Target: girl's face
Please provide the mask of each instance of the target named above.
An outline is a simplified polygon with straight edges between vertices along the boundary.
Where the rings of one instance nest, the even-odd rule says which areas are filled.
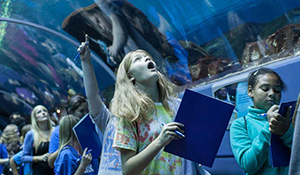
[[[88,104],[87,103],[83,103],[79,105],[74,111],[73,115],[79,117],[77,118],[81,118],[89,112],[88,109]]]
[[[276,104],[278,105],[281,99],[281,92],[282,88],[279,80],[276,75],[270,74],[266,74],[262,75],[257,76],[257,84],[253,87],[249,86],[248,89],[248,95],[253,99],[254,107],[254,108],[266,110],[266,111],[272,106]]]
[[[129,69],[129,71],[132,75],[135,82],[136,83],[141,84],[156,83],[158,79],[158,75],[156,69],[156,65],[150,57],[150,56],[144,53],[137,53],[132,59],[131,65]]]
[[[49,116],[47,109],[43,108],[45,107],[39,106],[38,106],[35,113],[37,114],[35,116],[38,123],[39,122],[47,121]]]

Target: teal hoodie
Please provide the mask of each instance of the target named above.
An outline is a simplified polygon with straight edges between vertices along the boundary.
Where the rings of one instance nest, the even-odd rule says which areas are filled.
[[[230,130],[230,136],[231,148],[234,156],[241,168],[245,171],[247,175],[253,174],[260,175],[288,175],[288,167],[278,167],[274,168],[270,165],[269,160],[269,146],[271,135],[269,131],[269,125],[267,117],[263,116],[258,116],[258,114],[266,113],[266,111],[260,109],[256,109],[252,107],[248,107],[248,113],[245,117],[246,123],[243,117],[236,119],[232,124]],[[293,129],[292,124],[287,132],[281,137],[286,146],[291,147],[292,143],[293,133]]]

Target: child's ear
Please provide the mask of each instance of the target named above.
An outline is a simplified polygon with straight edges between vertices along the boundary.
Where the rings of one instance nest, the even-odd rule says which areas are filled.
[[[251,86],[249,85],[247,89],[247,93],[249,97],[253,98],[253,90]]]
[[[131,83],[132,82],[134,85],[135,83],[135,79],[133,75],[129,74],[128,77]]]
[[[136,81],[134,80],[136,79],[132,76],[128,79],[132,82]]]

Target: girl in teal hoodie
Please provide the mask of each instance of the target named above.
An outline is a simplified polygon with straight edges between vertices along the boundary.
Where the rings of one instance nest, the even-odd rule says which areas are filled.
[[[272,70],[267,68],[262,68],[251,73],[248,80],[248,86],[247,93],[252,98],[254,106],[248,106],[248,112],[247,116],[236,119],[231,126],[230,135],[231,146],[234,156],[241,167],[246,173],[248,175],[252,174],[261,175],[281,175],[288,174],[288,167],[272,167],[269,162],[269,146],[271,135],[272,133],[280,136],[285,145],[291,148],[293,135],[293,128],[289,120],[285,116],[281,116],[278,112],[279,107],[278,105],[281,99],[281,91],[285,89],[285,85],[280,76]]]

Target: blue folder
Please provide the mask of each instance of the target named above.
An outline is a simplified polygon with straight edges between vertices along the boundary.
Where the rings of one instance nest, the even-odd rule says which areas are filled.
[[[290,157],[291,153],[291,149],[285,145],[278,135],[274,134],[271,135],[270,150],[271,164],[273,167],[288,166],[289,166]],[[290,106],[292,106],[291,111],[289,118],[291,118],[292,117],[295,110],[296,102],[297,101],[289,101],[291,102],[287,102],[281,103],[278,114],[279,113],[284,117],[287,110]]]
[[[204,95],[187,89],[184,94],[178,111],[175,120],[176,121],[184,124],[185,137],[179,140],[172,140],[163,150],[170,153],[187,159],[206,166],[212,167],[215,158],[217,153],[231,116],[235,106],[229,103]]]
[[[82,149],[83,150],[86,148],[88,148],[88,150],[92,149],[91,153],[93,158],[93,159],[97,159],[101,156],[100,155],[102,148],[102,144],[100,140],[99,136],[96,130],[96,126],[89,114],[86,114],[73,128],[73,130],[79,142]]]

